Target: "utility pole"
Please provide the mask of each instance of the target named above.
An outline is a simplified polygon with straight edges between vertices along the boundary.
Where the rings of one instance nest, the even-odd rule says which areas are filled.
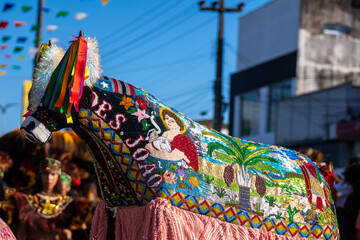
[[[218,131],[220,131],[223,119],[222,114],[223,99],[222,92],[222,80],[223,46],[223,42],[224,36],[223,32],[224,24],[224,12],[240,12],[245,4],[243,3],[238,4],[237,8],[226,8],[223,0],[212,2],[211,7],[203,7],[205,1],[199,1],[200,10],[209,11],[215,11],[219,13],[218,28],[217,50],[216,69],[216,77],[214,87],[215,102],[214,107],[214,123],[213,128]]]
[[[43,21],[44,4],[45,0],[38,0],[38,4],[37,21],[37,26],[35,42],[35,47],[38,51],[36,55],[35,56],[34,63],[34,67],[35,69],[36,62],[38,57],[41,44],[42,35]]]

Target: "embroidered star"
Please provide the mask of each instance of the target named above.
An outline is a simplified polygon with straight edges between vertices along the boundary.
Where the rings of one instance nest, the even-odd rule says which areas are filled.
[[[132,113],[132,115],[134,115],[138,117],[138,121],[141,122],[142,119],[146,118],[150,118],[150,117],[147,113],[146,115],[144,108],[143,110],[137,109],[137,112]]]
[[[125,109],[128,110],[130,106],[134,106],[135,105],[131,102],[132,100],[131,98],[124,96],[123,95],[122,102],[121,100],[120,105],[124,105]]]
[[[49,199],[46,199],[45,203],[42,204],[43,208],[42,213],[45,214],[52,214],[54,209],[56,206],[56,205],[51,203]]]
[[[101,81],[100,84],[101,84],[103,88],[109,88],[109,84],[104,81]]]

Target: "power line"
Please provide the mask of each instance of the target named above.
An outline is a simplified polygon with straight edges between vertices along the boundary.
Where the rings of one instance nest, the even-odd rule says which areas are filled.
[[[114,66],[111,67],[110,68],[118,66],[122,66],[128,64],[132,62],[148,55],[156,51],[161,49],[165,46],[172,43],[176,42],[190,34],[196,30],[200,28],[205,26],[215,20],[215,18],[211,18],[210,20],[205,20],[207,21],[202,22],[189,30],[183,33],[178,35],[171,39],[152,48],[147,51],[137,55],[123,62],[116,64],[116,66],[112,65]]]
[[[192,64],[192,68],[190,69],[185,69],[181,66],[185,64],[183,64],[179,66],[178,64],[178,69],[183,73],[189,73],[192,69],[196,69],[199,65],[195,64]],[[209,44],[206,44],[199,48],[195,51],[191,52],[192,53],[188,56],[190,57],[199,52],[207,46]],[[166,72],[162,71],[160,72],[163,74],[153,76],[148,76],[148,79],[160,78],[161,75],[162,75],[166,76]],[[168,68],[167,71],[173,73],[177,71],[171,68]],[[186,65],[187,68],[190,65]],[[182,76],[185,74],[180,75]],[[204,63],[204,62],[205,61],[201,62]]]
[[[182,68],[181,71],[182,74],[174,76],[175,77],[168,77],[170,76],[165,77],[166,75],[167,74],[162,74],[164,77],[161,78],[161,75],[157,77],[151,77],[147,78],[152,80],[152,86],[153,88],[157,85],[154,86],[153,82],[157,82],[155,83],[159,86],[162,86],[164,83],[164,81],[168,81],[168,79],[171,79],[173,81],[180,78],[181,77],[183,77],[188,74],[192,72],[198,68],[199,67],[205,64],[205,61],[203,61],[199,64],[195,64],[191,65],[191,67],[186,69]],[[161,80],[156,80],[156,79],[160,79]],[[169,72],[173,72],[175,71],[171,71]],[[189,65],[186,66],[189,67]]]
[[[178,3],[176,2],[172,2],[175,4],[170,5],[170,6],[159,13],[157,13],[157,10],[161,10],[161,6],[162,7],[166,6],[166,3],[171,3],[171,1],[165,0],[164,0],[152,8],[148,11],[136,17],[130,21],[123,25],[121,27],[109,34],[99,40],[101,42],[105,42],[111,40],[123,32],[127,29],[135,24],[135,23],[140,22],[140,23],[136,25],[132,28],[125,32],[123,35],[126,35],[132,33],[137,30],[146,25],[153,22],[156,19],[160,17],[166,12]],[[148,20],[146,19],[150,17],[153,17]]]
[[[171,25],[175,25],[182,22],[184,18],[185,18],[190,14],[189,11],[193,8],[192,3],[190,6],[173,16],[163,22],[155,27],[135,38],[130,40],[124,44],[119,47],[116,47],[117,50],[112,50],[108,52],[103,54],[103,58],[105,59],[113,55],[118,53],[140,41],[145,41],[146,38],[150,38],[153,35],[160,31],[164,28],[168,29],[174,27]]]
[[[203,89],[207,89],[208,88],[204,88],[202,87],[209,84],[207,83],[201,83],[201,84],[193,86],[191,86],[191,91],[187,90],[190,88],[184,89],[183,89],[184,91],[176,95],[174,95],[168,98],[165,98],[164,101],[172,101],[174,99],[178,98],[182,96],[184,96],[184,92],[188,93],[192,93],[200,91],[199,90],[199,87],[201,91]]]
[[[157,27],[155,31],[150,31],[148,32],[149,34],[146,33],[132,41],[128,41],[132,43],[131,44],[123,48],[120,47],[117,53],[117,54],[122,56],[127,54],[133,50],[135,50],[139,48],[139,47],[149,43],[149,42],[154,41],[154,40],[170,30],[172,30],[181,23],[183,23],[190,20],[192,18],[196,16],[193,13],[189,18],[190,13],[186,14],[188,15],[184,15],[180,18],[176,19],[176,21],[173,25],[169,25],[162,29],[158,28]],[[156,31],[160,31],[156,34],[155,36]]]
[[[200,96],[205,96],[203,95],[207,93],[205,92],[210,90],[210,88],[204,88],[202,89],[197,91],[192,93],[192,94],[183,95],[182,97],[182,101],[176,104],[175,106],[177,109],[177,106],[181,106],[182,109],[186,109],[186,106],[190,104],[190,105],[194,105],[194,99],[198,98]]]
[[[151,80],[151,85],[147,88],[150,89],[156,89],[157,87],[167,83],[170,78],[173,81],[185,75],[190,73],[206,63],[206,61],[201,61],[200,63],[196,63],[199,61],[196,61],[189,65],[188,62],[182,63],[176,66],[176,68],[167,68],[163,71],[157,71],[156,74],[146,76],[146,79],[142,80],[141,81],[143,87],[146,88],[149,81],[147,80]],[[187,56],[190,57],[203,50],[208,48],[208,46],[211,42],[210,41],[205,44],[204,43],[201,47],[197,47],[195,51],[192,51],[190,55]],[[178,72],[183,74],[178,75],[175,73],[179,73]]]
[[[207,57],[208,57],[208,53],[203,53],[190,58],[184,58],[177,60],[165,63],[153,65],[145,66],[139,68],[135,68],[122,70],[122,72],[140,71],[148,69],[151,69],[165,67],[171,65],[175,65],[181,63],[188,62],[191,60],[201,59]]]

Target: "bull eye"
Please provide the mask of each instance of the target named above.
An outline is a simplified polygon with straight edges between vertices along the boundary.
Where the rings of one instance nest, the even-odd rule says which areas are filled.
[[[86,109],[89,109],[91,107],[92,101],[92,92],[90,87],[85,86],[83,89],[83,91],[82,96],[80,101],[80,105]]]
[[[36,122],[32,121],[25,127],[26,131],[31,132],[35,127],[35,123]]]

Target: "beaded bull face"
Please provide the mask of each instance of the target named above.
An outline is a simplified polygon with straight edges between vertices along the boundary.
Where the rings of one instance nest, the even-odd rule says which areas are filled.
[[[113,78],[99,76],[94,80],[83,88],[77,109],[70,104],[66,105],[67,112],[61,112],[61,106],[50,109],[52,105],[41,100],[23,123],[21,129],[25,136],[31,141],[46,142],[54,131],[70,126],[84,141],[93,155],[94,163],[102,195],[108,207],[115,207],[125,205],[144,205],[156,197],[166,198],[169,203],[180,208],[220,219],[235,224],[256,228],[282,235],[298,237],[335,239],[339,237],[333,202],[326,182],[313,163],[307,158],[297,152],[280,147],[243,140],[222,134],[200,125],[141,89]],[[55,85],[58,78],[52,75],[48,85]]]

